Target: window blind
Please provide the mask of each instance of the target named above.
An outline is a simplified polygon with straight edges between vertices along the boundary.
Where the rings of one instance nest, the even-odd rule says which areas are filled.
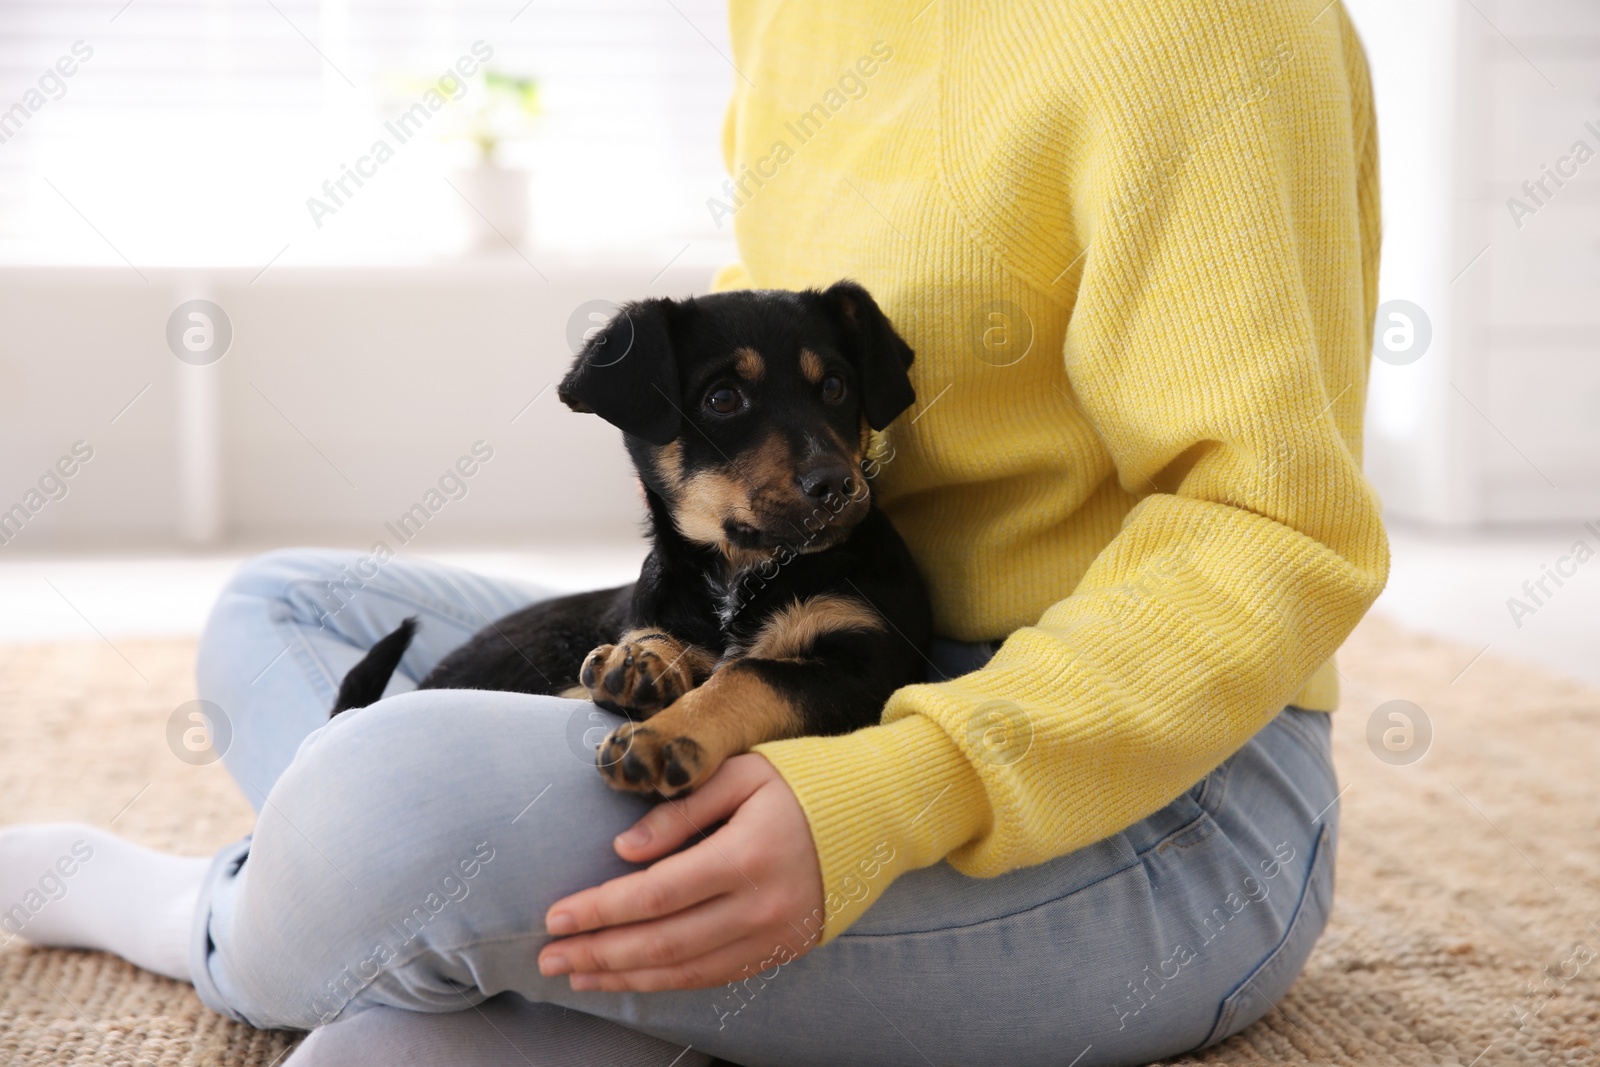
[[[542,109],[527,139],[502,146],[502,164],[530,171],[535,247],[591,251],[729,238],[715,227],[704,205],[724,180],[719,143],[721,120],[735,74],[729,64],[725,4],[719,0],[397,0],[9,0],[0,7],[0,259],[11,262],[246,266],[271,262],[390,262],[429,258],[461,245],[465,228],[460,195],[447,179],[476,160],[470,141],[444,136],[461,128],[462,110],[484,86],[472,83],[401,145],[385,131],[464,57],[492,53],[483,67],[506,75],[538,79]],[[381,141],[394,153],[320,221],[308,205]]]

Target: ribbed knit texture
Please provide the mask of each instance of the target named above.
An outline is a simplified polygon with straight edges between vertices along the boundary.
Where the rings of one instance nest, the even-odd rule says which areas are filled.
[[[827,938],[849,927],[900,872],[947,859],[967,875],[988,876],[1051,859],[1110,835],[1163,806],[1228,756],[1288,702],[1330,711],[1338,698],[1330,658],[1384,585],[1389,557],[1376,499],[1360,473],[1361,427],[1380,249],[1375,132],[1365,60],[1343,9],[1324,0],[1045,0],[1007,3],[912,0],[735,0],[731,9],[736,89],[725,132],[741,264],[720,275],[719,286],[809,287],[851,276],[870,288],[915,349],[918,403],[889,429],[877,493],[930,582],[938,633],[969,640],[1011,635],[987,669],[943,684],[909,686],[891,697],[880,725],[845,737],[796,739],[759,746],[795,790],[811,822],[828,892]]]

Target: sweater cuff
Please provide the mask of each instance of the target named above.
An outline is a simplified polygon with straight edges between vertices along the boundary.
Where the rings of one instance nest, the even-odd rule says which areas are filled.
[[[891,724],[868,727],[844,736],[797,738],[761,744],[753,749],[771,762],[795,793],[807,817],[820,862],[825,895],[824,944],[838,936],[868,909],[901,873],[937,863],[955,849],[986,831],[989,819],[986,795],[978,775],[940,725],[920,715],[910,715]]]

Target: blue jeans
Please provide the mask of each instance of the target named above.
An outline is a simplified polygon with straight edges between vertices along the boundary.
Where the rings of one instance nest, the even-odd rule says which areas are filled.
[[[542,592],[423,562],[362,560],[357,553],[294,549],[259,557],[241,570],[217,604],[200,647],[199,694],[220,707],[232,731],[225,764],[259,811],[255,834],[218,854],[201,895],[191,956],[196,988],[210,1008],[261,1027],[310,1028],[378,1006],[453,1013],[508,992],[519,1005],[559,1005],[746,1065],[992,1063],[1084,1066],[1146,1062],[1223,1039],[1270,1011],[1303,966],[1331,910],[1337,817],[1327,715],[1286,708],[1231,758],[1162,809],[1112,837],[1052,861],[990,879],[968,879],[944,863],[902,876],[852,929],[805,957],[723,989],[645,994],[578,992],[537,972],[544,909],[556,898],[631,870],[611,849],[611,838],[643,814],[646,801],[609,790],[592,767],[593,744],[618,720],[585,701],[494,692],[411,689],[436,661],[488,621],[538,598]],[[420,632],[382,702],[326,721],[342,674],[408,614],[421,616]],[[991,646],[938,643],[939,677],[976,668],[993,652]]]

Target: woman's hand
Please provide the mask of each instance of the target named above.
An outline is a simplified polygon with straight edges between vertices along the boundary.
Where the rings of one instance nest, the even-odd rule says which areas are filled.
[[[558,900],[545,914],[548,932],[564,939],[547,944],[538,956],[541,974],[569,974],[573,990],[648,991],[713,987],[800,957],[821,938],[824,898],[819,861],[806,818],[793,792],[765,757],[750,753],[728,760],[702,787],[683,800],[663,802],[613,842],[622,859],[652,866]],[[684,851],[666,855],[721,820],[727,823]]]

